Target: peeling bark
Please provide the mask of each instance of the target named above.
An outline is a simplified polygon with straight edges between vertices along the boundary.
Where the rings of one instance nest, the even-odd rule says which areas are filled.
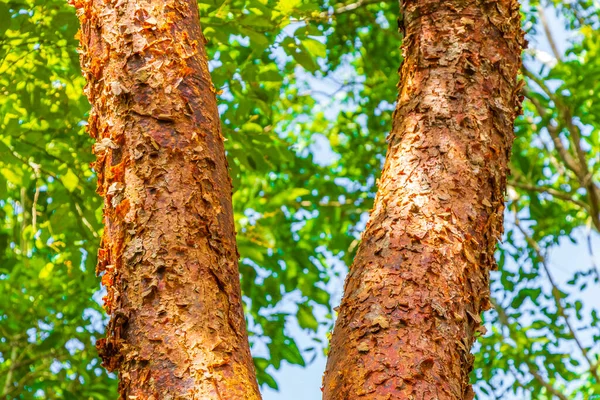
[[[325,400],[352,399],[472,399],[474,394],[468,380],[473,361],[470,351],[477,332],[482,332],[480,313],[489,308],[489,271],[495,268],[494,252],[497,240],[501,237],[504,205],[503,197],[513,136],[513,123],[520,110],[518,75],[521,50],[525,43],[520,26],[519,5],[516,0],[487,1],[483,0],[403,0],[405,38],[403,43],[404,61],[400,71],[399,98],[389,139],[389,147],[374,207],[359,249],[346,281],[344,295],[334,330],[323,388]]]
[[[97,141],[94,150],[97,156],[98,192],[105,197],[104,218],[105,227],[97,269],[107,290],[105,309],[111,315],[106,338],[97,342],[106,369],[119,371],[119,392],[122,399],[260,399],[249,348],[241,299],[231,199],[231,188],[215,96],[208,68],[196,2],[191,0],[73,0],[81,23],[81,66],[88,83],[86,93],[92,105],[89,120],[89,132]]]

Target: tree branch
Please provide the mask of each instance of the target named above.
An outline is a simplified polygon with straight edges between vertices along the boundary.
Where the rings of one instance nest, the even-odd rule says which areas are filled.
[[[357,2],[344,5],[337,8],[334,8],[332,12],[328,11],[325,11],[320,14],[319,17],[325,19],[329,18],[333,16],[341,14],[358,9],[360,7],[381,2],[381,0],[358,0]]]
[[[589,213],[589,204],[579,200],[572,198],[568,193],[562,192],[553,188],[545,186],[539,186],[526,184],[510,180],[508,184],[517,188],[524,190],[548,194],[556,198],[570,202],[584,209]]]
[[[545,34],[550,45],[552,51],[557,61],[560,61],[561,55],[555,42],[552,34],[542,5],[538,5],[538,10],[540,18]]]
[[[13,346],[11,353],[11,364],[7,373],[5,383],[2,391],[2,395],[0,397],[5,398],[5,396],[9,394],[10,390],[10,388],[12,385],[14,370],[16,369],[16,365],[15,363],[17,356],[17,351],[18,347],[17,346]]]
[[[593,182],[592,177],[587,164],[586,154],[581,147],[581,133],[579,127],[573,124],[572,117],[569,110],[562,104],[542,81],[526,69],[523,68],[524,75],[533,80],[555,104],[565,122],[566,127],[570,134],[577,159],[575,159],[562,143],[559,133],[559,127],[550,121],[547,128],[557,151],[567,168],[573,172],[579,182],[580,187],[586,189],[589,199],[589,211],[594,225],[600,232],[600,188]],[[543,105],[529,92],[525,90],[525,94],[532,103],[542,118],[546,118],[548,115]]]
[[[533,249],[547,276],[552,287],[552,295],[556,303],[558,314],[563,318],[568,329],[575,342],[589,365],[589,371],[598,383],[600,380],[596,368],[594,368],[594,364],[590,358],[587,349],[582,344],[576,334],[575,330],[571,324],[562,304],[558,287],[553,277],[549,267],[539,245],[526,231],[522,226],[518,217],[517,212],[515,212],[515,225],[517,228],[523,235],[529,246]]]

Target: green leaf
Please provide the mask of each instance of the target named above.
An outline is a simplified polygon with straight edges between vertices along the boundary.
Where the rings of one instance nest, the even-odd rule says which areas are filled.
[[[269,199],[265,199],[270,205],[275,206],[292,203],[298,198],[310,194],[310,191],[308,189],[300,188],[294,188],[280,193]]]
[[[10,26],[11,25],[7,22],[11,20],[11,16],[8,5],[4,4],[5,3],[0,3],[0,36],[4,34]]]
[[[314,315],[311,307],[307,305],[303,304],[298,304],[298,311],[296,315],[299,323],[300,327],[304,329],[308,329],[316,332],[318,328],[318,322]]]
[[[301,4],[301,0],[278,0],[277,4],[275,8],[279,11],[284,15],[289,15],[292,11],[295,8]]]
[[[314,39],[308,38],[309,39],[302,40],[302,44],[308,51],[313,57],[325,57],[326,55],[326,45],[323,43],[319,41]]]
[[[306,49],[303,45],[297,47],[298,51],[291,52],[291,54],[295,61],[303,67],[309,72],[315,72],[319,69],[317,64],[311,55]]]
[[[60,179],[63,184],[68,191],[73,192],[77,187],[79,183],[79,179],[75,173],[69,168],[65,174],[60,177]]]
[[[51,275],[54,268],[54,264],[52,263],[48,263],[40,270],[39,275],[39,279],[44,280],[48,279]]]
[[[282,349],[282,353],[284,357],[289,363],[298,365],[305,366],[305,362],[294,340],[289,338],[283,341],[285,346]]]

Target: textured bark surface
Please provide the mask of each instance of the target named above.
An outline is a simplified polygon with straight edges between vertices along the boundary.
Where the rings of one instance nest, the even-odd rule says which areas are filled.
[[[516,0],[485,1],[481,0],[403,0],[405,38],[403,43],[404,59],[400,75],[399,96],[386,159],[375,204],[354,263],[351,267],[331,343],[331,350],[324,379],[324,399],[469,399],[474,396],[468,380],[473,360],[470,350],[481,323],[480,313],[489,308],[489,271],[495,267],[494,250],[502,231],[503,198],[513,135],[513,122],[520,110],[518,72],[521,64],[520,55],[524,41],[520,26],[519,5]]]
[[[248,344],[241,300],[231,199],[231,190],[214,90],[211,81],[195,0],[74,0],[81,23],[81,65],[88,82],[86,93],[92,105],[89,121],[89,133],[98,140],[93,149],[97,155],[98,192],[105,197],[104,217],[105,229],[99,256],[98,271],[107,290],[104,307],[111,316],[106,338],[97,343],[106,368],[119,371],[121,399],[260,399]]]

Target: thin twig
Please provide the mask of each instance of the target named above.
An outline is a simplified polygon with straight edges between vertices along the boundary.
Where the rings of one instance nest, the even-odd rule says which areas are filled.
[[[553,188],[545,186],[539,186],[526,184],[515,181],[509,181],[508,184],[514,187],[529,191],[531,191],[548,194],[556,198],[570,202],[584,209],[589,213],[589,204],[579,200],[572,198],[568,193],[562,192]]]
[[[586,233],[587,241],[588,253],[589,253],[592,265],[592,267],[596,274],[597,279],[600,283],[600,270],[597,265],[595,259],[595,254],[593,248],[592,241],[592,237],[591,233],[592,233],[591,225],[589,224],[588,223],[587,235]]]
[[[552,34],[542,5],[538,5],[538,10],[541,22],[548,41],[555,57],[557,61],[560,61],[561,57],[560,53],[557,46]]]
[[[5,398],[5,397],[10,391],[10,387],[13,383],[13,377],[14,371],[16,367],[15,361],[17,357],[17,351],[18,347],[13,345],[13,347],[11,353],[11,365],[7,374],[6,377],[5,383],[2,391],[2,395],[0,397]]]

